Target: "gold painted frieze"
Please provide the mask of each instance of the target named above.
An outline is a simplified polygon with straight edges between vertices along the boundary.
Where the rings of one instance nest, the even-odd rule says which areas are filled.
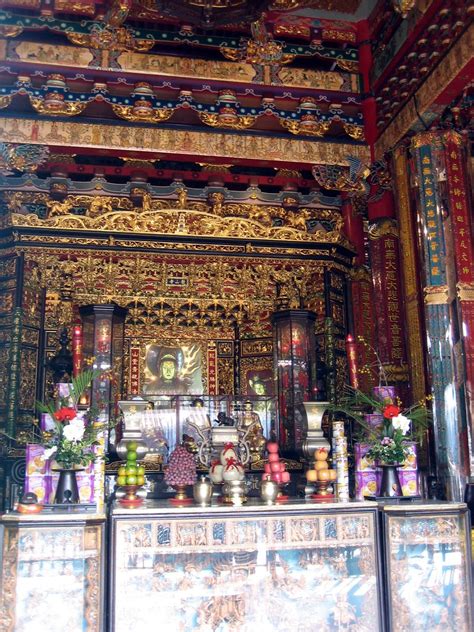
[[[352,156],[367,164],[370,160],[369,149],[366,145],[359,145],[269,136],[257,134],[242,135],[211,132],[101,124],[86,124],[70,121],[65,122],[22,118],[4,118],[0,130],[0,142],[42,144],[52,147],[83,147],[99,149],[114,149],[118,151],[127,151],[150,152],[157,156],[163,154],[196,155],[216,158],[273,161],[277,163],[296,163],[300,169],[302,165],[324,164],[349,166],[348,157]]]
[[[164,76],[176,78],[180,77],[210,81],[241,83],[261,83],[265,85],[283,85],[289,87],[355,93],[359,92],[358,75],[354,73],[283,67],[279,68],[275,81],[270,73],[264,73],[260,76],[251,64],[244,62],[219,61],[169,55],[145,54],[125,49],[112,64],[109,50],[100,50],[71,45],[60,45],[28,41],[0,40],[0,61],[26,62],[32,64],[46,64],[64,67],[85,68],[95,67],[115,73],[120,71],[129,73]]]

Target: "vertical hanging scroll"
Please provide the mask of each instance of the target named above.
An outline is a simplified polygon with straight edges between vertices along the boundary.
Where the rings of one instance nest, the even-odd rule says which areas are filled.
[[[218,395],[218,386],[217,363],[217,344],[213,341],[209,341],[207,351],[207,364],[208,378],[207,393],[210,395]]]
[[[130,345],[129,381],[129,387],[131,395],[136,395],[140,394],[140,347],[135,343],[138,341],[132,341]]]
[[[465,165],[465,155],[463,151],[463,137],[455,131],[447,131],[443,136],[445,151],[444,156],[447,180],[447,192],[454,247],[456,270],[458,315],[460,324],[459,331],[462,348],[456,350],[464,365],[462,370],[458,372],[458,388],[465,391],[471,425],[469,430],[467,418],[462,430],[466,435],[462,444],[467,445],[471,442],[474,431],[474,291],[474,253],[472,224],[468,198],[469,187]],[[471,446],[471,473],[474,466],[474,459]]]
[[[378,343],[378,352],[388,378],[390,382],[406,382],[408,377],[407,373],[405,341],[403,334],[403,304],[400,280],[400,263],[398,230],[395,220],[387,218],[376,220],[369,228],[370,252],[374,293],[374,302],[376,306],[376,323]]]

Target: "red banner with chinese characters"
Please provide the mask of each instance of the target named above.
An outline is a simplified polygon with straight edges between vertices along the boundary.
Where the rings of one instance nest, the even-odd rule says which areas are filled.
[[[444,138],[447,185],[451,224],[454,240],[455,259],[457,278],[457,290],[459,302],[463,343],[465,372],[465,381],[470,412],[474,417],[474,260],[473,236],[468,195],[468,186],[462,137],[456,132],[450,131],[445,133]]]
[[[208,395],[217,395],[218,393],[217,361],[217,346],[215,342],[211,341],[208,343],[207,358],[208,388]]]
[[[130,368],[129,372],[130,376],[130,395],[138,395],[140,392],[140,348],[131,346],[130,351]]]
[[[73,372],[73,377],[78,376],[82,369],[83,355],[83,335],[82,326],[78,324],[73,326],[72,343]]]
[[[454,239],[457,274],[458,282],[471,284],[474,280],[474,270],[472,232],[468,202],[468,191],[464,166],[464,160],[460,136],[454,132],[448,132],[445,137],[445,158],[449,203]]]
[[[373,307],[372,284],[369,271],[364,267],[360,267],[351,272],[351,289],[353,313],[353,326],[354,330],[353,335],[357,343],[358,358],[357,362],[359,387],[365,392],[371,392],[373,386],[377,383],[370,371],[366,370],[367,365],[371,364],[373,359],[369,356],[368,348],[375,348],[375,336]],[[360,343],[360,337],[364,340],[366,344]]]
[[[374,294],[374,303],[376,316],[377,346],[380,359],[384,365],[390,365],[399,366],[406,363],[406,352],[403,334],[403,308],[400,278],[400,269],[399,246],[396,226],[393,220],[385,219],[372,226],[369,233],[370,241],[370,253]]]

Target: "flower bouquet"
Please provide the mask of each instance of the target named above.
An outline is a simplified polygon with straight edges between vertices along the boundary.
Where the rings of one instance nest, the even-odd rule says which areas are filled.
[[[69,390],[69,395],[45,403],[37,402],[37,409],[49,415],[53,425],[51,430],[41,430],[41,443],[45,447],[44,460],[54,459],[62,469],[73,469],[79,467],[85,467],[97,459],[92,448],[98,444],[98,437],[104,428],[104,424],[98,423],[94,411],[90,409],[84,412],[77,409],[80,398],[100,372],[89,370],[81,373],[73,378]]]
[[[363,458],[374,464],[373,476],[375,480],[379,477],[375,470],[375,466],[382,474],[376,488],[366,486],[372,491],[365,493],[364,480],[356,476],[356,494],[362,493],[364,498],[391,497],[399,497],[403,495],[398,472],[400,466],[407,464],[413,450],[413,443],[427,427],[430,415],[424,401],[404,410],[399,400],[394,397],[392,387],[379,387],[374,390],[374,396],[368,395],[357,389],[348,386],[345,394],[338,404],[333,405],[330,409],[334,412],[341,412],[356,421],[362,429],[360,446],[369,447]],[[377,496],[372,495],[378,489]],[[364,471],[360,477],[366,476]]]
[[[387,396],[382,399],[368,395],[358,389],[347,387],[345,396],[338,403],[331,407],[332,412],[341,412],[353,419],[364,429],[364,442],[370,446],[367,456],[378,463],[397,465],[403,463],[409,452],[408,441],[418,438],[428,424],[430,413],[426,406],[426,402],[421,402],[406,409],[402,409],[400,400],[394,402],[392,398]],[[384,421],[376,428],[371,427],[365,420],[367,412],[379,414]]]
[[[97,422],[97,416],[95,410],[79,411],[78,406],[81,396],[89,387],[94,379],[100,375],[100,371],[87,370],[74,377],[69,387],[68,395],[44,403],[38,402],[37,407],[40,412],[45,413],[51,418],[48,430],[41,430],[40,442],[45,448],[42,458],[48,461],[55,462],[59,471],[59,477],[55,500],[58,503],[73,503],[78,502],[79,496],[76,478],[76,472],[88,466],[98,458],[94,448],[99,445],[99,438],[108,424]]]

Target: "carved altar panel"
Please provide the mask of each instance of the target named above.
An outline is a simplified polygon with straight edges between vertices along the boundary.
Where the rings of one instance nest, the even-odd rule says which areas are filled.
[[[254,517],[230,509],[223,515],[159,515],[114,517],[112,624],[116,632],[127,632],[132,627],[145,630],[156,620],[164,629],[193,631],[222,630],[248,632],[258,629],[285,632],[292,630],[311,632],[315,630],[346,629],[376,632],[382,629],[378,590],[375,511],[365,513],[338,509],[337,513],[319,512],[307,508],[304,513],[295,513],[287,507],[267,515],[260,508]]]

